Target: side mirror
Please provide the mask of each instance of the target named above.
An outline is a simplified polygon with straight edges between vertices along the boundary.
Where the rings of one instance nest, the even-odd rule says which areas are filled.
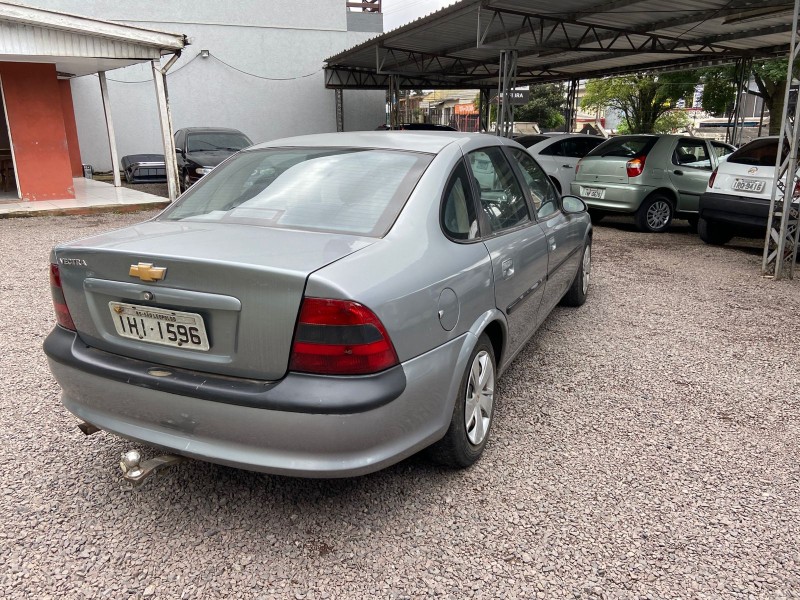
[[[562,211],[568,214],[576,214],[586,212],[588,208],[584,201],[579,197],[571,195],[564,195],[561,200],[561,207]]]
[[[176,148],[176,154],[183,156],[184,154],[184,150],[181,148]]]

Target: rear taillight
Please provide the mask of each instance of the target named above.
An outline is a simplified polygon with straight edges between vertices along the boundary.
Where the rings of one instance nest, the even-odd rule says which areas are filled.
[[[318,374],[339,375],[359,375],[379,372],[398,364],[398,359],[388,334],[380,320],[370,309],[356,302],[336,299],[304,298],[301,308],[291,354],[289,369],[293,371]]]
[[[576,176],[578,174],[581,163],[580,159],[576,164],[575,169]]]
[[[628,177],[636,177],[642,174],[645,164],[645,156],[641,156],[631,160],[626,163],[626,169]]]
[[[795,181],[795,184],[793,193],[793,197],[795,198],[800,197],[800,179],[799,179]]]
[[[59,267],[55,264],[50,264],[50,285],[57,322],[60,326],[74,331],[76,329],[72,318],[66,303],[61,282]]]
[[[718,168],[715,168],[710,176],[708,183],[708,188],[713,188],[714,183],[718,172]]]

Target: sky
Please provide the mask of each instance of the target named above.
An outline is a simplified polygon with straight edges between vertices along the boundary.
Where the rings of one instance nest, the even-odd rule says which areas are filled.
[[[384,15],[384,31],[388,31],[392,30],[418,18],[436,11],[446,6],[453,4],[456,0],[382,0],[382,11]]]

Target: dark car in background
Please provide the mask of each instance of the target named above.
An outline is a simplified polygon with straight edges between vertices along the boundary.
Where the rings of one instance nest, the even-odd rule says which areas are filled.
[[[218,128],[206,128],[194,127],[177,130],[174,135],[181,190],[184,191],[219,164],[233,154],[253,144],[251,140],[244,134],[236,129]]]
[[[393,129],[397,130],[420,131],[447,131],[452,132],[458,130],[450,126],[430,123],[404,123],[396,125],[394,128],[384,124],[377,127],[376,130],[388,130]]]

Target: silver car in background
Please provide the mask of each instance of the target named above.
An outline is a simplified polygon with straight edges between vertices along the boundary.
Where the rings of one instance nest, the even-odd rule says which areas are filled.
[[[58,324],[44,343],[50,367],[63,390],[62,402],[75,416],[100,429],[186,456],[251,470],[310,477],[342,477],[377,471],[426,447],[440,463],[463,468],[478,459],[487,441],[494,411],[494,384],[556,304],[582,305],[587,295],[590,274],[592,227],[583,201],[573,197],[560,198],[545,173],[520,145],[500,137],[454,133],[366,132],[307,136],[265,143],[234,155],[154,219],[134,226],[56,247],[51,254],[51,286]]]

